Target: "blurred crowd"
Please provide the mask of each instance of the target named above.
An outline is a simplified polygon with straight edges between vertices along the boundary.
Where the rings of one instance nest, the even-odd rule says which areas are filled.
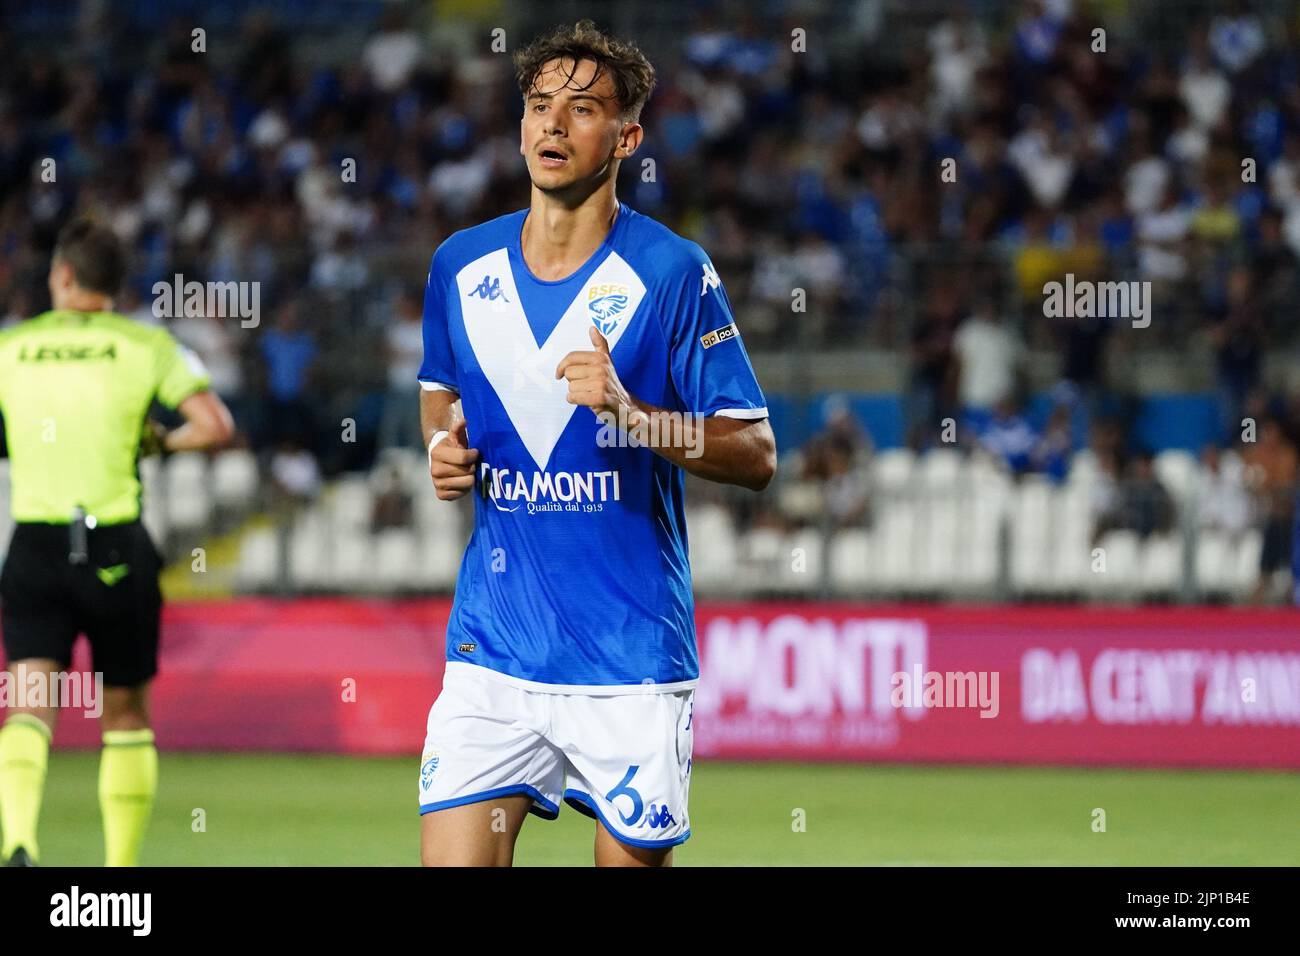
[[[793,15],[761,21],[740,6],[693,9],[670,48],[652,49],[660,84],[642,119],[651,135],[619,184],[623,199],[704,245],[724,279],[751,349],[893,347],[906,356],[906,442],[919,450],[944,442],[945,421],[1016,471],[1065,476],[1073,450],[1089,442],[1122,492],[1098,523],[1164,521],[1146,450],[1133,442],[1132,382],[1114,382],[1110,352],[1206,342],[1214,358],[1220,420],[1218,447],[1240,446],[1243,417],[1257,421],[1272,486],[1283,487],[1300,433],[1300,398],[1268,375],[1268,357],[1300,346],[1292,309],[1300,290],[1300,12],[1233,2],[1191,8],[1172,33],[1144,36],[1143,4],[1029,0],[1002,5],[949,3],[920,15],[923,45],[890,44],[892,7],[857,48],[808,37],[805,50],[791,49]],[[383,445],[419,442],[413,383],[421,356],[421,292],[429,255],[446,234],[525,205],[528,185],[518,150],[519,100],[507,56],[443,43],[433,7],[388,8],[368,29],[357,57],[321,65],[268,7],[196,52],[190,23],[177,21],[142,45],[135,33],[84,22],[66,51],[31,44],[0,26],[0,314],[8,324],[45,308],[44,275],[54,234],[78,210],[103,216],[134,249],[134,268],[120,310],[154,322],[153,283],[172,280],[258,282],[261,314],[256,328],[210,314],[165,320],[207,361],[217,387],[287,494],[310,497],[324,474],[369,464]],[[1138,331],[1127,318],[1046,317],[1042,286],[1068,272],[1082,280],[1151,282],[1154,323]],[[856,465],[866,435],[844,425],[845,411],[805,456],[838,519],[869,519]],[[1046,348],[1060,358],[1047,418],[1031,425],[1026,355]],[[791,310],[796,289],[806,296],[806,312]]]

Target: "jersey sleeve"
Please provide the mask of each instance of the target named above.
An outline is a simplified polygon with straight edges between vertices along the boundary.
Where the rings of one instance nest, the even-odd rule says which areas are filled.
[[[444,268],[445,254],[441,245],[432,258],[426,285],[423,314],[423,332],[424,356],[418,375],[421,388],[427,391],[445,390],[459,393],[448,322],[448,305],[447,296],[452,280]]]
[[[664,286],[662,306],[666,323],[672,381],[685,411],[711,416],[715,415],[750,420],[767,418],[766,402],[741,339],[728,298],[715,269],[702,249],[692,242],[685,253],[677,257]]]
[[[167,330],[158,330],[155,359],[158,378],[156,394],[158,401],[169,408],[175,408],[187,398],[210,387],[211,383],[210,375],[197,353],[180,343]]]

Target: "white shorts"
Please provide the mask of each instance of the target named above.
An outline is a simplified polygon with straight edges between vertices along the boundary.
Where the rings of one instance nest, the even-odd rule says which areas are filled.
[[[448,662],[441,692],[430,709],[419,781],[420,814],[513,794],[526,794],[532,798],[531,812],[551,821],[559,816],[560,800],[601,823],[619,841],[637,847],[668,848],[689,839],[688,796],[692,751],[693,689],[602,695],[534,691],[518,686],[478,665]]]

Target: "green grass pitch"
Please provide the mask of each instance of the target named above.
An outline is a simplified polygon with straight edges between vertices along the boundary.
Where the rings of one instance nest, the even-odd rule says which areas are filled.
[[[675,853],[676,865],[1188,865],[1300,865],[1300,773],[874,766],[696,762],[691,789],[692,838]],[[145,865],[413,865],[418,861],[417,760],[326,756],[163,753],[159,796],[142,860]],[[96,786],[97,752],[53,752],[40,828],[44,865],[93,866],[103,863]],[[594,823],[566,806],[555,823],[530,816],[517,846],[516,865],[590,865]],[[1106,832],[1093,832],[1094,807],[1105,811]],[[202,809],[206,831],[194,832],[195,811]]]

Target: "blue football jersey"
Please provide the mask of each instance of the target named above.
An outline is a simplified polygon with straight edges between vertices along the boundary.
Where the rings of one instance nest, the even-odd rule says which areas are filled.
[[[701,247],[622,203],[602,246],[572,276],[555,282],[536,279],[523,259],[520,234],[528,209],[455,233],[437,248],[428,275],[423,319],[424,359],[419,375],[422,388],[454,390],[461,398],[470,447],[480,450],[472,535],[460,566],[446,637],[446,660],[474,664],[539,689],[617,692],[690,687],[699,679],[684,507],[684,471],[647,448],[613,440],[592,409],[567,402],[568,380],[555,378],[556,367],[571,350],[593,351],[588,329],[594,324],[605,336],[618,377],[632,396],[671,411],[759,420],[768,412],[718,275]]]

